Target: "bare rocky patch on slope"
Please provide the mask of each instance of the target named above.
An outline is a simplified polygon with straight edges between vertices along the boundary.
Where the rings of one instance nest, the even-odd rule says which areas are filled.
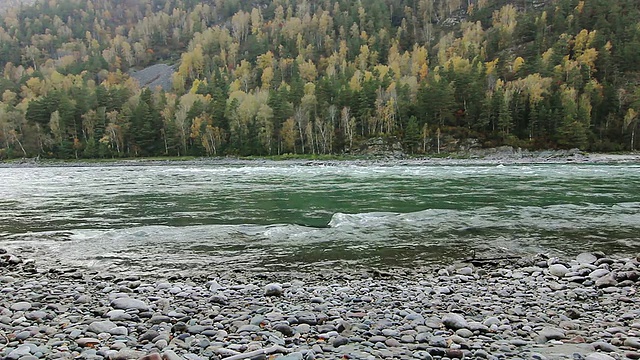
[[[174,71],[174,67],[164,64],[156,64],[138,71],[132,72],[131,76],[138,81],[141,87],[147,87],[153,90],[160,88],[166,91],[170,91],[172,86],[172,78]]]

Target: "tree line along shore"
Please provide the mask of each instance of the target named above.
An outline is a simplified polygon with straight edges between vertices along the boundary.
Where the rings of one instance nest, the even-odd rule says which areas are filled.
[[[167,0],[115,2],[103,0],[56,0],[26,4],[6,11],[0,20],[0,157],[87,158],[226,155],[347,154],[373,138],[393,139],[408,154],[437,153],[450,144],[476,138],[480,147],[510,146],[532,149],[578,148],[591,151],[619,151],[636,149],[640,93],[637,86],[640,67],[640,4],[633,0],[529,0],[411,1],[397,0],[348,2],[266,1],[259,2]],[[157,74],[139,71],[149,67],[160,70]]]

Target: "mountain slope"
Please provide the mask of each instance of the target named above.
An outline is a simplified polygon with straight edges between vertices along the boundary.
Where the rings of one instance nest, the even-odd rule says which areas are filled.
[[[579,148],[603,151],[635,149],[640,95],[637,87],[640,64],[640,4],[632,0],[474,0],[464,1],[438,0],[364,0],[357,2],[258,1],[126,0],[54,0],[35,4],[7,14],[0,23],[0,64],[4,70],[0,85],[0,157],[26,156],[77,157],[108,157],[117,156],[314,153],[346,153],[372,138],[399,138],[408,153],[435,152],[464,138],[478,139],[483,146],[511,145],[529,148]],[[144,67],[174,65],[171,84],[165,79],[162,93],[143,88],[150,80],[134,81],[128,74],[144,79]]]

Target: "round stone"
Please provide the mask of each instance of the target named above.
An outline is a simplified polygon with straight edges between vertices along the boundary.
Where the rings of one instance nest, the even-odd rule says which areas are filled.
[[[391,338],[389,338],[385,340],[384,344],[388,346],[389,347],[400,347],[401,345],[401,344],[398,340]]]
[[[591,272],[591,273],[587,276],[593,280],[595,280],[600,278],[610,273],[610,271],[606,269],[599,268]]]
[[[628,337],[624,342],[624,345],[630,347],[637,349],[640,349],[640,340],[637,338]]]
[[[136,310],[146,310],[149,308],[143,301],[136,299],[124,297],[125,298],[119,298],[115,299],[111,302],[111,306],[112,306],[116,309],[131,310],[135,309]]]
[[[88,327],[88,331],[98,334],[101,333],[105,333],[114,328],[118,326],[114,323],[110,321],[96,321],[91,323],[90,323]]]
[[[598,288],[603,288],[616,286],[618,283],[612,273],[610,273],[606,275],[602,277],[601,277],[595,281],[595,286]]]
[[[26,314],[25,315],[25,316],[28,320],[37,321],[41,320],[47,316],[47,312],[43,311],[33,311]]]
[[[28,331],[20,331],[15,335],[15,339],[20,341],[28,339],[31,335],[32,334]]]
[[[465,328],[469,327],[468,326],[468,324],[466,320],[461,315],[453,313],[448,313],[443,317],[442,322],[447,328],[455,330]]]
[[[483,325],[488,326],[496,325],[500,325],[501,323],[500,319],[498,317],[492,316],[487,318],[483,321]]]
[[[387,337],[396,337],[400,335],[400,333],[398,330],[392,329],[383,329],[382,332],[383,335]]]
[[[581,264],[592,264],[596,262],[597,258],[594,254],[585,252],[580,254],[576,257],[576,261]]]
[[[14,311],[25,311],[30,309],[31,307],[31,303],[25,301],[21,301],[15,303],[10,306],[10,309]]]
[[[267,296],[282,296],[283,294],[283,289],[281,284],[277,283],[273,283],[266,285],[264,289],[264,295]]]
[[[114,328],[109,330],[109,332],[111,335],[120,336],[127,336],[128,334],[128,330],[126,327],[122,326],[118,326]]]
[[[540,336],[546,340],[557,340],[565,338],[565,332],[562,330],[557,328],[549,327],[544,327],[539,333]]]
[[[333,347],[337,347],[348,344],[349,340],[349,339],[343,336],[337,336],[333,341],[332,343]]]
[[[473,336],[473,332],[472,331],[465,328],[461,328],[461,329],[456,330],[456,334],[461,337],[465,338],[469,338]]]
[[[286,324],[282,323],[281,324],[277,324],[273,326],[273,330],[279,331],[279,332],[288,337],[294,336],[294,332],[295,333],[292,327]]]
[[[26,345],[22,345],[17,348],[13,350],[7,355],[7,359],[18,359],[22,357],[22,356],[26,356],[30,354],[30,350],[31,350],[30,346]]]
[[[560,264],[554,264],[550,266],[549,267],[549,273],[554,276],[560,277],[564,277],[569,271],[564,265]]]
[[[447,346],[447,342],[445,338],[441,336],[434,336],[430,338],[428,342],[430,346],[442,348],[446,348]]]
[[[132,316],[130,314],[126,313],[126,311],[121,309],[117,309],[115,310],[109,311],[106,315],[108,316],[110,320],[115,321],[124,321],[131,320]]]

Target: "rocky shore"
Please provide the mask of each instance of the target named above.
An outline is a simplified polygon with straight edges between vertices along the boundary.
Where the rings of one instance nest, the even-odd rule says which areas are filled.
[[[630,164],[640,163],[640,152],[622,154],[585,153],[577,149],[569,150],[555,150],[533,151],[512,148],[508,146],[498,148],[476,149],[446,154],[420,157],[410,157],[403,153],[382,153],[375,155],[345,155],[343,159],[329,160],[288,159],[284,157],[280,159],[258,158],[248,159],[232,157],[222,157],[200,158],[184,160],[176,159],[169,160],[150,158],[128,159],[114,159],[112,161],[73,160],[69,161],[46,159],[23,159],[0,162],[0,167],[98,167],[121,166],[159,166],[176,165],[189,166],[212,165],[255,165],[259,164],[316,165],[335,165],[348,164],[357,166],[380,165],[405,165],[409,166],[430,165],[471,165],[524,164],[605,164],[609,163]]]
[[[382,270],[317,269],[313,272],[235,272],[213,269],[206,275],[180,275],[158,278],[77,268],[38,268],[36,262],[0,251],[0,358],[14,360],[53,359],[229,359],[461,359],[640,359],[640,300],[637,295],[640,266],[637,258],[610,258],[602,254],[581,254],[575,259],[549,258],[541,255],[527,259],[477,260],[446,266],[412,269],[394,268]]]

